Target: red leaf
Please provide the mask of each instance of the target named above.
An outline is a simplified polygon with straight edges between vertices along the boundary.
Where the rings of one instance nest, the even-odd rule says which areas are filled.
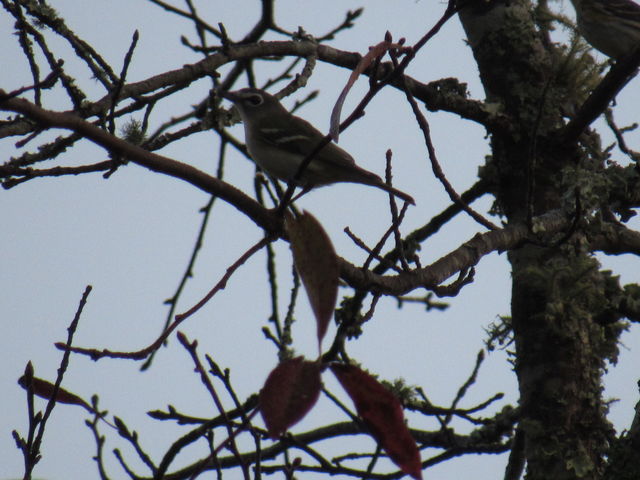
[[[315,362],[305,361],[302,356],[281,362],[269,375],[260,393],[260,410],[268,431],[271,438],[276,439],[306,415],[317,401],[322,386],[320,375],[320,365]]]
[[[422,479],[420,455],[417,446],[404,421],[402,406],[396,396],[370,375],[355,366],[335,363],[331,365],[331,369],[352,400],[358,413],[370,429],[372,434],[384,449],[389,457],[399,466],[402,471],[416,479]]]
[[[318,343],[320,344],[326,332],[334,311],[337,297],[339,270],[336,253],[328,236],[320,224],[312,215],[305,211],[299,218],[288,217],[286,224],[295,265],[303,283],[316,319]]]

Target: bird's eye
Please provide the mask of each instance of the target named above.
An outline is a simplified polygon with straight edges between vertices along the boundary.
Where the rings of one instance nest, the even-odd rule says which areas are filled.
[[[246,97],[246,102],[250,105],[255,107],[260,105],[263,103],[263,99],[261,95],[255,94]]]

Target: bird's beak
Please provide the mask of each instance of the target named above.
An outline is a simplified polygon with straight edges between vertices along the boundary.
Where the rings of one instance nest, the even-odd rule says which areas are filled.
[[[221,97],[229,100],[235,103],[239,100],[239,96],[235,93],[237,92],[226,91],[219,89],[217,93]]]

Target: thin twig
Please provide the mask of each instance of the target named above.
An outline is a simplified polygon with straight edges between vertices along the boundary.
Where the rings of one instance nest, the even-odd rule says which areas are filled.
[[[207,295],[195,305],[187,311],[181,314],[176,315],[176,321],[182,321],[192,315],[205,305],[217,292],[225,288],[228,280],[234,272],[250,258],[254,254],[273,241],[274,237],[266,236],[255,244],[242,255],[229,267],[223,277],[210,291]]]
[[[194,363],[196,371],[200,374],[201,381],[211,396],[219,413],[224,420],[224,426],[226,427],[228,435],[228,444],[232,453],[237,459],[243,473],[245,480],[249,480],[249,475],[248,466],[242,459],[237,445],[235,441],[235,437],[238,433],[235,433],[227,416],[226,411],[216,390],[198,356],[197,351],[197,340],[190,342],[182,332],[178,332],[178,339],[183,346],[189,353]]]
[[[66,342],[64,344],[66,348],[61,360],[56,380],[43,415],[39,418],[39,414],[35,417],[33,405],[33,390],[32,386],[33,376],[33,370],[31,370],[31,375],[26,375],[27,392],[29,400],[29,411],[30,425],[34,427],[37,422],[37,431],[30,427],[30,434],[23,450],[25,457],[25,478],[31,478],[31,474],[40,457],[40,448],[44,435],[46,424],[55,406],[58,393],[64,376],[69,365],[70,353],[72,342],[79,320],[92,288],[91,286],[87,286],[84,291],[73,319],[67,329],[68,333]]]
[[[134,352],[121,352],[104,349],[100,350],[96,349],[77,347],[69,347],[61,343],[54,344],[58,349],[71,351],[76,353],[90,356],[94,361],[103,358],[124,358],[136,360],[142,360],[159,348],[169,336],[181,323],[198,310],[211,298],[219,291],[225,288],[227,282],[233,273],[255,253],[274,239],[269,237],[265,237],[247,251],[233,264],[229,267],[221,279],[204,298],[188,311],[182,314],[176,315],[174,322],[170,325],[165,330],[152,344],[145,348]]]
[[[133,35],[131,43],[124,59],[122,70],[111,94],[111,105],[108,116],[110,133],[115,134],[115,119],[114,115],[119,96],[125,83],[127,74],[133,55],[136,46],[139,38],[139,33],[136,29]]]
[[[459,402],[466,394],[468,390],[476,381],[479,370],[485,358],[483,350],[480,350],[477,355],[476,360],[473,371],[463,385],[459,389],[452,403],[450,409],[455,410]],[[451,414],[448,414],[445,419],[445,423],[448,424],[451,420]]]
[[[430,132],[430,128],[425,116],[422,113],[417,103],[407,88],[405,82],[405,91],[406,97],[411,106],[415,117],[422,132],[427,149],[433,172],[436,177],[442,184],[451,200],[457,204],[476,221],[490,230],[496,230],[499,228],[462,201],[460,195],[456,192],[447,179],[439,163],[431,137]]]

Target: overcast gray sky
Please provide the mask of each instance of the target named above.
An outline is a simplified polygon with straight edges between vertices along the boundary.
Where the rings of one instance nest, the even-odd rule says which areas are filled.
[[[4,358],[0,370],[3,410],[0,416],[0,479],[22,477],[22,459],[9,432],[14,429],[26,434],[25,395],[16,382],[30,359],[38,376],[54,380],[61,355],[52,344],[63,340],[86,284],[94,285],[74,344],[129,351],[148,345],[160,331],[168,309],[162,302],[172,295],[187,263],[201,219],[199,211],[209,197],[182,182],[128,164],[105,182],[100,175],[36,180],[2,193],[0,296],[4,328],[0,343]],[[493,254],[479,263],[475,283],[465,288],[446,312],[426,312],[418,305],[407,304],[399,311],[392,299],[383,299],[360,341],[349,344],[349,352],[371,370],[388,379],[404,377],[408,383],[422,386],[432,402],[447,405],[469,373],[485,338],[484,329],[500,315],[509,314],[510,273],[504,255]],[[152,454],[160,455],[183,429],[145,417],[144,412],[172,405],[195,416],[210,416],[216,412],[193,370],[189,357],[174,338],[156,357],[153,369],[143,374],[133,362],[105,360],[96,363],[74,355],[64,381],[67,388],[86,398],[99,393],[102,407],[128,421]],[[277,360],[276,351],[260,332],[270,312],[263,252],[241,267],[221,294],[181,327],[190,339],[198,338],[202,355],[207,352],[223,367],[230,368],[241,399],[258,390]],[[128,80],[137,81],[200,59],[180,44],[180,34],[197,43],[191,24],[141,0],[51,1],[72,28],[119,69],[135,28],[141,35]],[[447,196],[431,174],[422,139],[402,95],[389,89],[377,97],[367,110],[367,115],[341,136],[340,144],[364,167],[383,175],[385,150],[394,151],[394,184],[415,197],[418,206],[410,210],[402,231],[408,233],[448,206]],[[299,25],[320,36],[341,22],[346,10],[367,5],[355,28],[339,35],[332,46],[365,54],[368,47],[382,40],[386,30],[413,43],[441,16],[445,3],[408,0],[362,2],[278,0],[276,16],[281,27],[294,31]],[[315,191],[298,202],[324,224],[339,254],[357,263],[366,257],[341,231],[346,225],[372,245],[388,225],[387,196],[377,189],[354,185],[340,185]],[[177,311],[185,311],[216,283],[230,263],[262,236],[260,231],[228,205],[217,202],[201,257]],[[80,409],[58,405],[47,429],[41,461],[34,476],[51,480],[92,478],[95,474],[93,441]],[[472,185],[488,150],[483,130],[448,114],[428,114],[438,155],[449,180],[460,193]],[[483,98],[474,63],[457,19],[453,18],[412,64],[409,73],[424,82],[452,76],[468,83],[472,97]],[[607,393],[621,400],[611,407],[617,429],[628,427],[637,397],[637,366],[640,362],[640,337],[637,331],[626,334],[620,364],[607,377]],[[516,384],[504,352],[491,352],[463,407],[478,403],[503,390],[507,397],[490,411],[516,401]],[[327,132],[330,111],[350,72],[319,64],[307,89],[321,89],[321,98],[297,113]],[[223,21],[232,40],[246,34],[257,18],[259,1],[200,1],[199,14],[213,25]],[[12,21],[1,12],[0,88],[7,90],[30,84],[29,70],[12,34]],[[425,472],[425,478],[454,479],[471,472],[476,480],[497,478],[506,463],[505,456],[460,458]],[[215,165],[216,135],[207,131],[163,150],[162,154],[212,172]],[[422,265],[428,264],[484,229],[461,215],[421,249]],[[315,326],[304,296],[294,330],[296,351],[312,358],[316,353]],[[159,119],[182,114],[205,95],[210,85],[203,80],[157,111]],[[235,152],[229,155],[225,180],[252,193],[253,165]],[[637,120],[638,78],[620,95],[616,115],[621,126]],[[86,143],[61,157],[66,165],[106,160],[105,151]],[[285,313],[291,266],[288,245],[277,243],[281,283],[281,314]],[[324,402],[293,431],[305,431],[328,419],[341,419],[335,408]],[[638,258],[627,257],[607,260],[624,282],[637,282]],[[91,92],[89,75],[67,52],[65,65],[83,79],[82,87]],[[107,455],[120,446],[131,461],[130,448],[107,430]],[[344,107],[347,113],[368,85],[362,79]],[[0,158],[3,162],[16,153],[10,140],[0,142]],[[126,478],[113,459],[108,461],[113,478]],[[636,132],[628,137],[631,148],[640,149],[640,137]],[[64,110],[70,106],[52,97],[49,106]],[[491,206],[486,198],[475,205],[483,213]],[[104,95],[94,81],[92,100]],[[59,52],[69,50],[63,42],[54,40]],[[438,428],[422,419],[417,427]],[[205,455],[205,443],[192,455]],[[243,139],[240,126],[231,131]],[[566,14],[574,14],[567,2]]]

